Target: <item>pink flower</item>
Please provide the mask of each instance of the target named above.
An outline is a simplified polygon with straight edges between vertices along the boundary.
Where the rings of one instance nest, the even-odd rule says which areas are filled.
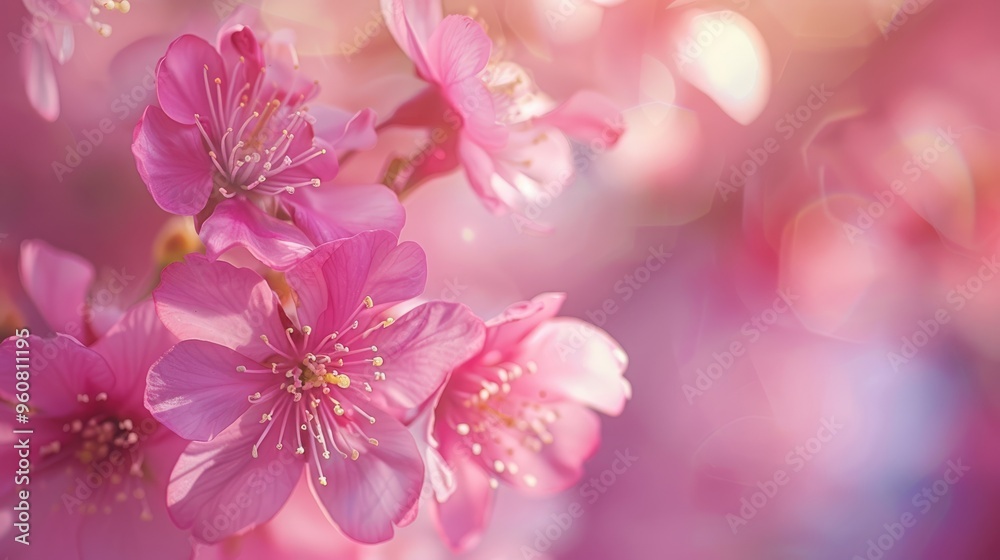
[[[488,521],[494,492],[501,481],[529,494],[546,494],[564,490],[581,478],[583,462],[593,454],[599,443],[600,420],[590,409],[618,416],[631,393],[630,385],[623,375],[628,359],[619,344],[602,330],[577,319],[555,317],[565,297],[561,294],[544,294],[529,302],[514,305],[488,323],[484,349],[453,372],[434,411],[432,435],[438,451],[429,452],[429,466],[436,467],[432,481],[452,481],[438,484],[439,500],[434,510],[438,526],[449,545],[459,552],[476,544]]]
[[[444,18],[439,0],[381,0],[383,13],[394,39],[415,64],[417,75],[431,85],[397,110],[384,125],[428,127],[445,132],[445,137],[418,166],[405,161],[395,179],[398,191],[409,189],[427,178],[462,167],[474,190],[492,212],[499,214],[511,211],[522,215],[541,193],[558,194],[573,177],[573,152],[566,135],[585,140],[605,136],[607,145],[615,144],[623,131],[617,119],[618,112],[608,100],[595,93],[582,91],[558,107],[536,88],[526,70],[493,52],[493,44],[481,26],[470,17],[453,15]]]
[[[86,345],[90,345],[105,334],[123,315],[122,311],[92,297],[94,282],[96,274],[93,265],[78,255],[57,249],[41,240],[26,240],[21,244],[20,267],[21,283],[26,293],[36,307],[52,333],[58,332],[70,335]],[[126,288],[122,281],[116,279],[113,288],[120,292]]]
[[[160,106],[148,106],[135,130],[132,147],[139,173],[157,204],[170,213],[196,216],[196,224],[212,259],[232,248],[242,246],[267,266],[284,270],[321,243],[379,227],[398,233],[403,223],[403,210],[390,190],[378,185],[336,186],[323,194],[303,192],[335,178],[339,169],[337,154],[369,147],[375,143],[374,112],[365,109],[354,116],[336,108],[305,106],[319,90],[315,82],[303,79],[295,69],[295,54],[289,42],[280,36],[261,44],[249,27],[236,25],[222,31],[217,49],[198,37],[185,35],[173,41],[157,68],[157,94]]]
[[[164,269],[162,284],[153,293],[165,325],[183,340],[150,369],[146,401],[154,416],[191,443],[174,469],[167,500],[174,520],[204,542],[215,542],[269,520],[287,500],[305,468],[312,491],[328,519],[354,540],[371,544],[392,538],[394,527],[412,521],[424,477],[422,458],[410,433],[401,422],[411,420],[441,386],[448,371],[480,350],[484,328],[464,305],[441,303],[425,303],[394,321],[383,314],[391,305],[413,298],[423,290],[426,274],[424,252],[414,243],[399,244],[389,232],[373,231],[323,245],[285,275],[297,301],[296,309],[282,310],[275,294],[255,272],[198,256]]]
[[[82,559],[93,558],[129,560],[138,557],[170,560],[191,557],[189,537],[174,526],[166,511],[165,496],[169,472],[185,443],[153,419],[143,405],[144,376],[151,363],[176,341],[157,319],[152,301],[148,300],[133,307],[90,349],[67,335],[12,337],[0,344],[0,360],[5,364],[0,399],[17,404],[14,363],[20,352],[28,351],[29,421],[25,424],[15,422],[15,406],[3,406],[0,422],[8,435],[12,429],[32,429],[29,439],[31,464],[28,483],[16,483],[14,476],[5,477],[0,489],[5,504],[19,504],[21,490],[27,490],[30,506],[30,556],[40,558]],[[0,452],[10,473],[17,471],[18,450],[6,443]],[[8,526],[0,555],[13,554],[23,546],[13,541],[12,527]]]
[[[98,6],[127,13],[129,9],[129,1],[99,2],[95,0],[21,0],[31,15],[30,36],[10,35],[15,51],[20,53],[22,74],[27,94],[32,107],[47,121],[56,121],[60,112],[60,102],[53,61],[63,64],[72,56],[75,44],[73,26],[78,25],[87,25],[105,37],[111,34],[111,26],[96,21],[93,17]]]

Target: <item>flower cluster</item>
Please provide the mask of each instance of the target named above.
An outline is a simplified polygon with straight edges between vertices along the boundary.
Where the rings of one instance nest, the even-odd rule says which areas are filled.
[[[38,532],[60,532],[32,550],[46,558],[131,558],[141,546],[145,558],[186,558],[251,538],[281,511],[303,507],[298,488],[306,484],[323,518],[356,543],[382,543],[415,518],[425,501],[444,541],[458,552],[472,548],[486,529],[494,493],[501,484],[528,494],[561,492],[576,481],[600,440],[598,412],[617,416],[630,396],[624,351],[609,335],[576,319],[557,317],[564,295],[547,293],[484,322],[462,303],[422,299],[427,277],[427,260],[419,244],[398,239],[405,221],[399,198],[432,177],[461,169],[489,211],[522,214],[549,182],[571,180],[573,139],[587,139],[616,110],[596,93],[580,92],[558,105],[536,87],[528,72],[500,54],[480,20],[460,15],[444,16],[438,2],[384,0],[385,23],[427,87],[382,121],[371,108],[350,112],[316,102],[320,82],[305,76],[288,33],[251,30],[252,16],[242,9],[210,41],[188,34],[175,38],[156,67],[156,104],[147,106],[133,133],[132,150],[140,177],[160,209],[189,220],[198,239],[173,245],[203,249],[163,264],[156,287],[125,310],[102,306],[89,295],[96,278],[92,264],[37,240],[24,243],[21,253],[22,282],[46,321],[47,334],[8,339],[0,347],[3,364],[13,363],[22,345],[46,361],[35,366],[30,411],[38,457],[31,486]],[[387,163],[384,184],[362,184],[338,178],[341,163],[376,144],[383,130],[396,127],[431,129],[448,120],[450,131],[420,163],[397,158]],[[16,398],[4,383],[0,398],[14,404]],[[15,425],[13,406],[4,412],[4,424]]]

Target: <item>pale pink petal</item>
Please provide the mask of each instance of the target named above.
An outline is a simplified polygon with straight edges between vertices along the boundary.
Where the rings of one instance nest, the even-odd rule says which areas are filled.
[[[398,45],[409,57],[414,63],[420,75],[426,77],[430,76],[424,49],[432,34],[443,18],[443,12],[440,0],[381,0],[382,13],[390,33]]]
[[[349,151],[360,150],[366,150],[374,147],[377,141],[377,135],[375,131],[375,124],[377,120],[377,115],[372,109],[365,109],[356,113],[351,113],[334,107],[323,105],[315,105],[310,108],[310,115],[316,120],[312,124],[315,136],[334,149],[339,156]]]
[[[345,436],[360,454],[356,461],[334,453],[330,459],[322,460],[323,475],[329,482],[325,485],[319,484],[315,463],[308,463],[309,482],[314,494],[331,521],[353,540],[364,543],[376,543],[388,540],[394,535],[394,526],[402,525],[409,520],[421,493],[424,474],[423,462],[410,432],[389,415],[373,410],[379,421],[363,428],[366,435],[378,441],[378,445],[371,444],[365,439],[351,435]]]
[[[30,406],[34,414],[63,416],[70,417],[83,407],[83,400],[95,401],[101,393],[109,394],[114,390],[116,380],[105,360],[98,354],[69,336],[59,334],[51,338],[43,338],[33,335],[27,338],[31,353]],[[0,363],[7,364],[6,371],[12,371],[18,349],[15,337],[10,337],[0,345]],[[18,402],[13,394],[14,389],[13,374],[10,374],[10,383],[0,389],[0,397],[9,402]]]
[[[52,59],[45,44],[41,38],[35,38],[24,42],[21,53],[21,69],[28,98],[32,106],[44,120],[51,122],[55,121],[60,113],[59,94]]]
[[[394,235],[385,231],[365,231],[353,237],[323,244],[286,273],[286,279],[298,298],[298,311],[300,324],[311,326],[321,332],[331,332],[345,327],[348,319],[369,295],[373,300],[374,307],[358,316],[365,325],[369,319],[393,304],[415,297],[423,291],[426,281],[426,258],[422,249],[415,243],[407,242],[400,244]]]
[[[194,125],[196,113],[204,119],[209,119],[215,92],[215,78],[226,80],[227,76],[222,58],[213,46],[204,40],[193,35],[182,35],[173,41],[160,61],[157,68],[157,96],[164,113],[174,120],[184,124]],[[223,86],[223,97],[227,92]]]
[[[304,462],[288,451],[277,450],[273,444],[259,447],[257,459],[252,457],[252,449],[263,429],[256,419],[247,415],[220,434],[211,443],[192,442],[181,456],[172,473],[167,494],[167,503],[172,519],[180,528],[191,531],[194,537],[203,542],[214,543],[265,522],[272,518],[284,505],[301,476]]]
[[[286,200],[285,205],[294,223],[317,245],[327,242],[352,236],[367,230],[386,230],[395,235],[399,235],[405,220],[405,210],[394,193],[383,185],[331,185],[315,191],[307,191]]]
[[[507,206],[498,196],[492,182],[495,175],[495,165],[491,156],[482,148],[470,139],[463,135],[458,143],[458,153],[467,177],[473,189],[491,213],[500,214],[507,211]]]
[[[189,255],[184,263],[173,263],[162,272],[160,285],[152,292],[158,315],[168,329],[181,339],[199,339],[217,343],[237,351],[257,361],[263,361],[274,353],[260,338],[264,334],[273,344],[283,344],[285,340],[284,326],[281,322],[277,298],[264,279],[251,270],[236,267],[221,261],[211,262],[201,255]]]
[[[370,339],[385,363],[377,369],[387,373],[387,381],[379,384],[378,391],[371,393],[372,402],[379,408],[391,413],[404,422],[412,421],[416,413],[440,387],[452,370],[481,351],[485,328],[481,320],[462,304],[430,302],[409,311],[389,327],[375,331]]]
[[[438,82],[443,85],[455,84],[468,78],[476,77],[487,66],[492,48],[492,43],[480,24],[468,16],[450,15],[445,18],[435,30],[428,43],[427,54],[431,69]]]
[[[556,318],[543,322],[521,342],[516,353],[507,357],[519,363],[535,362],[538,374],[521,377],[515,385],[516,390],[529,394],[544,390],[550,399],[564,399],[578,402],[609,415],[619,415],[631,393],[630,385],[623,375],[627,365],[627,355],[618,343],[604,331],[583,321],[572,318]]]
[[[610,100],[595,92],[589,91],[580,91],[550,112],[536,119],[538,124],[551,126],[584,143],[600,138],[608,147],[615,145],[625,130],[624,121],[619,110]]]
[[[487,340],[485,345],[487,350],[494,349],[504,350],[515,347],[522,339],[543,322],[556,316],[564,303],[566,296],[562,293],[545,293],[537,296],[531,300],[510,305],[506,310],[496,317],[487,321]]]
[[[451,461],[455,478],[455,492],[443,503],[434,502],[432,509],[434,521],[449,547],[456,553],[464,552],[476,546],[487,526],[492,512],[494,492],[490,487],[488,474],[477,464],[462,457]]]
[[[165,211],[181,215],[195,215],[203,209],[212,193],[214,168],[210,158],[203,146],[202,137],[195,126],[182,124],[172,119],[158,107],[148,106],[134,131],[132,149],[138,171],[154,200]]]
[[[185,439],[199,441],[209,441],[230,426],[252,406],[247,398],[274,385],[274,375],[269,371],[258,373],[262,366],[243,355],[220,345],[200,340],[186,340],[177,344],[149,369],[145,398],[146,407],[157,420]],[[241,366],[252,371],[236,371]]]
[[[80,336],[84,331],[84,319],[86,312],[86,298],[95,277],[95,271],[90,263],[78,255],[57,249],[42,240],[26,240],[21,244],[20,265],[20,275],[22,286],[50,328],[56,332],[71,333]]]
[[[157,315],[154,303],[150,298],[136,304],[91,347],[106,360],[116,378],[115,393],[122,402],[141,402],[146,381],[146,374],[153,363],[157,360],[178,341],[163,325]]]
[[[226,200],[218,205],[211,216],[202,225],[200,236],[204,241],[208,258],[216,259],[234,247],[243,247],[264,264],[269,267],[278,270],[284,270],[306,255],[313,248],[313,244],[302,231],[287,222],[278,219],[264,212],[244,198]]]

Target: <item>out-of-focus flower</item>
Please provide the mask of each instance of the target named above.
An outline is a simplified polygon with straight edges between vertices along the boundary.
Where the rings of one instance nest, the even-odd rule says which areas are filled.
[[[573,177],[573,152],[567,136],[583,139],[603,137],[609,146],[614,145],[623,132],[620,116],[610,101],[593,92],[581,91],[559,106],[539,91],[525,70],[493,50],[493,44],[481,25],[470,17],[457,15],[443,17],[440,1],[382,0],[382,11],[394,40],[413,62],[418,76],[431,85],[397,109],[383,125],[432,128],[431,148],[415,158],[420,162],[399,161],[388,177],[396,190],[404,192],[429,178],[462,167],[475,192],[493,213],[524,213],[540,194],[551,196],[562,191]]]
[[[438,527],[451,547],[463,551],[477,543],[487,523],[495,490],[502,481],[528,494],[547,494],[564,490],[581,478],[584,461],[594,453],[600,440],[600,421],[590,408],[611,415],[619,415],[631,393],[630,383],[623,377],[628,358],[617,342],[600,329],[574,318],[555,318],[564,300],[563,294],[544,294],[529,302],[516,304],[488,323],[484,350],[454,371],[434,411],[433,438],[439,449],[429,453],[429,466],[445,469],[435,480],[452,481],[455,488],[439,485],[439,499],[452,492],[434,508]]]
[[[194,35],[184,35],[173,42],[157,67],[157,94],[160,106],[148,106],[136,128],[132,148],[140,174],[157,204],[170,213],[196,216],[196,223],[210,257],[216,257],[234,247],[244,247],[266,265],[283,270],[321,243],[371,229],[384,229],[398,233],[402,226],[404,212],[393,194],[380,185],[330,186],[324,194],[302,192],[303,187],[318,187],[338,175],[338,155],[375,144],[374,112],[366,109],[354,115],[329,107],[306,107],[319,88],[316,82],[303,79],[296,70],[296,57],[286,36],[277,34],[261,44],[248,26],[235,25],[221,32],[217,48]]]
[[[425,255],[415,243],[400,244],[389,232],[367,232],[319,247],[286,275],[298,306],[286,313],[263,278],[250,270],[196,256],[167,268],[154,295],[162,321],[183,340],[150,369],[146,403],[157,419],[191,442],[174,471],[167,500],[175,521],[205,542],[215,542],[270,519],[284,504],[306,467],[313,492],[329,519],[354,540],[371,543],[390,539],[396,526],[412,522],[423,481],[423,465],[414,440],[404,425],[440,387],[449,371],[481,349],[484,326],[464,305],[443,303],[427,303],[394,320],[381,315],[389,306],[419,295],[425,283]]]
[[[24,497],[15,497],[16,484],[29,493],[31,509],[31,555],[44,558],[89,558],[132,559],[140,550],[143,557],[167,560],[191,557],[191,547],[187,535],[173,526],[163,500],[169,473],[185,442],[160,426],[143,406],[144,376],[152,362],[177,341],[158,321],[152,301],[147,300],[132,308],[90,349],[64,333],[46,339],[34,335],[8,338],[0,347],[0,359],[9,364],[0,397],[6,404],[0,422],[6,431],[27,427],[15,421],[15,363],[30,367],[16,372],[30,371],[29,424],[33,432],[27,439],[31,456],[30,487],[11,476],[2,488],[5,503],[17,504]],[[13,474],[17,469],[19,450],[7,444],[3,450],[3,460]],[[20,545],[7,533],[0,554],[12,553]]]

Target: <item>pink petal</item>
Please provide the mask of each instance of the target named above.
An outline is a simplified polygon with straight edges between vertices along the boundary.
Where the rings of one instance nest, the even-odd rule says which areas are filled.
[[[517,303],[510,306],[498,316],[487,321],[487,341],[485,345],[487,350],[494,349],[505,351],[515,346],[534,329],[543,322],[556,316],[563,304],[566,296],[562,293],[545,293],[537,296],[530,301]]]
[[[219,49],[224,65],[227,70],[227,76],[234,74],[233,81],[229,86],[238,88],[248,83],[252,88],[259,75],[264,62],[264,57],[262,48],[252,30],[244,25],[236,25],[220,32],[218,40]],[[239,70],[234,73],[234,68]]]
[[[625,130],[623,119],[619,110],[610,100],[597,93],[589,91],[580,91],[552,111],[537,119],[538,124],[551,126],[580,141],[587,142],[597,139],[603,140],[607,146],[614,146]]]
[[[244,198],[225,200],[217,206],[211,216],[203,223],[200,236],[205,242],[207,256],[212,259],[216,259],[234,247],[244,247],[257,259],[270,268],[284,270],[306,255],[313,247],[313,243],[296,227],[265,213]]]
[[[491,94],[478,77],[471,77],[446,86],[445,94],[454,109],[462,118],[462,134],[493,155],[504,147],[508,141],[508,130],[498,122],[495,108]]]
[[[210,118],[215,92],[215,78],[223,79],[223,99],[227,92],[225,88],[227,75],[223,61],[217,50],[204,40],[193,35],[182,35],[173,41],[160,61],[157,68],[157,96],[163,111],[173,120],[183,124],[194,125],[196,113],[206,119]]]
[[[287,199],[285,205],[295,225],[302,229],[313,243],[317,245],[330,241],[346,238],[368,230],[386,230],[395,235],[399,235],[405,220],[405,210],[394,193],[383,185],[331,185],[315,191],[307,191]]]
[[[370,395],[375,406],[392,414],[405,422],[411,421],[420,408],[436,393],[451,371],[481,351],[485,328],[481,320],[464,305],[440,302],[431,302],[422,305],[405,314],[389,327],[375,331],[371,337],[371,343],[377,347],[385,364],[378,370],[387,372],[387,381],[378,385],[378,390]]]
[[[146,380],[146,375],[151,365],[176,343],[178,339],[165,328],[156,314],[155,306],[151,298],[135,305],[91,347],[106,360],[117,380],[115,392],[121,402],[141,402]]]
[[[387,414],[377,414],[378,422],[363,427],[366,435],[379,441],[377,446],[357,437],[351,442],[361,455],[356,461],[334,453],[330,459],[322,460],[323,475],[330,481],[325,487],[317,482],[319,475],[313,463],[308,463],[309,482],[314,495],[329,518],[342,532],[355,541],[372,544],[388,540],[394,535],[394,525],[404,525],[418,501],[423,483],[424,467],[418,450],[409,431]]]
[[[543,322],[519,344],[518,352],[509,358],[522,363],[533,360],[538,367],[537,374],[520,378],[515,389],[529,393],[544,390],[553,399],[561,398],[581,403],[609,415],[619,415],[631,393],[630,385],[623,375],[627,366],[628,358],[621,346],[604,331],[583,321],[572,318],[556,318]]]
[[[50,122],[56,121],[60,113],[59,93],[52,60],[44,42],[40,37],[25,42],[21,55],[21,70],[29,102],[42,118]]]
[[[469,550],[477,545],[488,524],[492,512],[494,493],[489,484],[489,477],[477,463],[464,459],[453,459],[451,464],[455,477],[455,490],[445,502],[441,503],[434,501],[432,509],[434,521],[439,531],[452,551],[459,553]]]
[[[145,398],[146,406],[157,420],[185,439],[199,441],[209,441],[230,426],[252,406],[247,398],[275,384],[272,373],[237,372],[239,366],[261,369],[261,365],[234,351],[214,343],[197,340],[186,340],[177,344],[149,369]]]
[[[490,154],[470,139],[463,135],[458,142],[458,154],[467,177],[473,189],[490,212],[500,214],[507,211],[507,207],[497,194],[492,184],[495,173],[495,165]]]
[[[417,244],[410,242],[399,243],[395,236],[385,231],[365,231],[353,237],[323,244],[286,273],[286,279],[298,298],[299,324],[311,326],[319,332],[330,333],[343,327],[367,295],[374,299],[374,307],[358,315],[363,325],[378,313],[392,305],[417,296],[423,291],[426,281],[426,256]]]
[[[109,504],[112,509],[110,514],[80,515],[82,519],[79,544],[80,560],[135,560],[137,551],[141,551],[142,560],[174,560],[192,558],[192,545],[188,534],[176,527],[167,512],[165,500],[165,485],[146,484],[144,489],[148,497],[145,501],[132,498],[122,502],[114,502]],[[110,495],[107,501],[111,502]]]
[[[94,268],[88,261],[75,254],[57,249],[41,240],[26,240],[21,244],[20,265],[20,274],[22,285],[43,318],[51,329],[58,332],[69,333],[81,338],[84,333],[84,318],[86,311],[86,298],[95,276]]]
[[[101,393],[109,394],[113,392],[116,380],[105,360],[98,353],[80,344],[75,338],[59,334],[51,338],[43,338],[33,335],[27,338],[31,353],[30,404],[33,414],[61,417],[72,417],[83,405],[81,401],[82,395],[92,402]],[[14,368],[17,349],[16,338],[12,337],[0,344],[0,363],[10,364],[4,368]],[[0,397],[10,402],[18,402],[12,392],[14,388],[13,377],[11,373],[9,386],[0,387]]]
[[[194,537],[203,542],[214,543],[267,521],[277,513],[288,499],[301,476],[303,462],[287,450],[281,451],[269,444],[259,447],[257,459],[252,457],[251,451],[261,432],[261,427],[256,418],[247,416],[232,425],[208,443],[192,442],[181,456],[172,473],[167,494],[167,504],[172,518],[181,529],[191,530]]]
[[[428,42],[434,30],[440,23],[443,17],[443,10],[440,0],[381,0],[382,13],[390,33],[400,47],[414,63],[420,75],[426,77],[430,75],[424,48]]]
[[[182,124],[173,120],[162,110],[154,106],[148,106],[134,131],[132,149],[138,171],[154,200],[165,211],[180,215],[195,215],[203,209],[212,193],[214,168],[210,158],[204,148],[202,137],[195,126]]]
[[[375,131],[375,124],[377,120],[377,115],[372,109],[365,109],[354,114],[334,107],[323,105],[313,105],[308,113],[316,119],[312,126],[316,137],[322,140],[339,154],[356,150],[366,150],[374,147],[377,141],[377,135]]]
[[[468,78],[476,77],[487,66],[492,48],[492,42],[478,23],[468,16],[450,15],[445,18],[435,30],[428,43],[427,56],[432,71],[440,84],[445,85],[457,83]]]
[[[181,339],[195,339],[213,342],[232,349],[259,362],[272,355],[273,351],[261,341],[260,336],[265,334],[273,344],[282,344],[285,339],[284,326],[281,322],[277,298],[264,279],[249,269],[235,267],[225,262],[210,262],[202,255],[189,255],[184,263],[174,263],[163,270],[160,284],[153,293],[158,315],[168,329]]]

